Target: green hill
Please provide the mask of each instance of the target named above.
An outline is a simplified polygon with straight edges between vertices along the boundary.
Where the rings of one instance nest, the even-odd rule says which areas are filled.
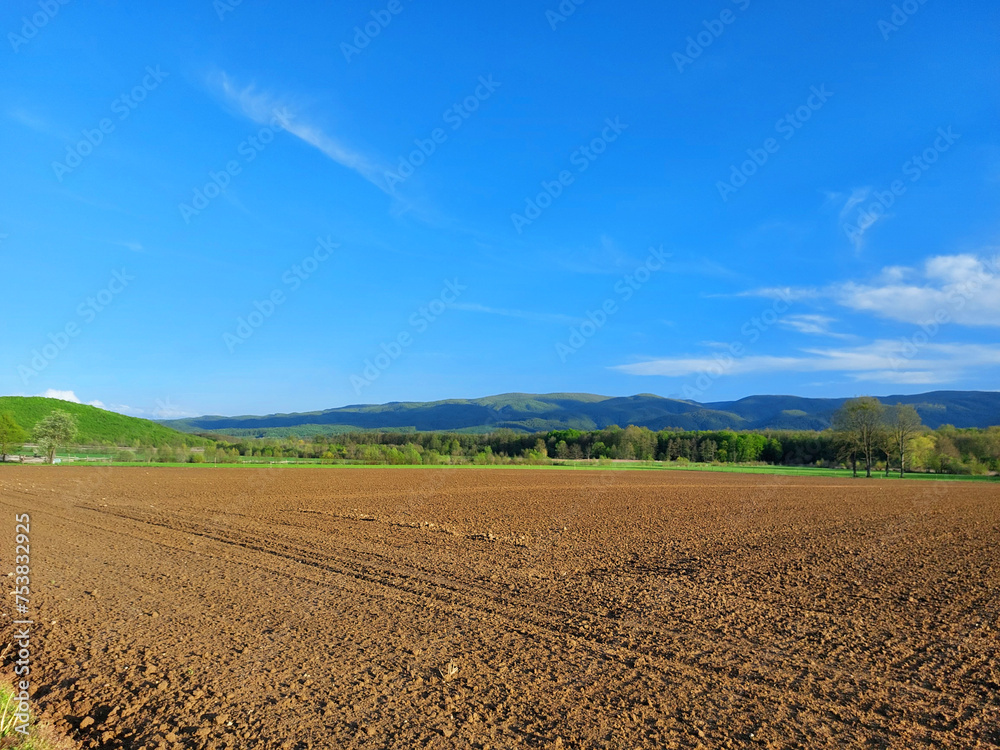
[[[109,443],[119,446],[129,446],[136,440],[145,445],[165,445],[178,446],[184,444],[191,446],[202,445],[209,441],[192,435],[183,433],[159,423],[144,419],[122,415],[92,406],[49,398],[0,396],[0,412],[10,412],[17,423],[29,433],[37,422],[58,408],[72,415],[76,419],[78,430],[75,442],[90,445]]]

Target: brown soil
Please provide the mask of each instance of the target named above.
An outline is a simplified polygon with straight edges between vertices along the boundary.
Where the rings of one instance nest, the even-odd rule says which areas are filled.
[[[86,748],[662,748],[1000,747],[1000,485],[912,481],[851,481],[703,473],[494,470],[53,468],[5,466],[0,473],[0,558],[11,571],[15,513],[30,512],[36,703],[54,723]]]

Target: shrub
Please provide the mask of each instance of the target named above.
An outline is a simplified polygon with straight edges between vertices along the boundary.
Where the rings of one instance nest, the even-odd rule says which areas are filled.
[[[202,452],[194,452],[189,455],[188,461],[193,464],[200,464],[205,463],[206,459]]]
[[[134,462],[136,459],[136,454],[129,450],[121,450],[116,453],[114,459],[117,462]]]

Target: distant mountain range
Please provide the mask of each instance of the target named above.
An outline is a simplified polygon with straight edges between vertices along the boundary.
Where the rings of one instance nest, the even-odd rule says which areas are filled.
[[[752,396],[737,401],[705,403],[665,398],[650,394],[621,397],[568,393],[546,394],[511,393],[476,399],[460,399],[430,402],[395,402],[379,405],[354,405],[321,411],[260,416],[210,416],[164,421],[165,425],[184,432],[207,432],[246,436],[307,435],[361,430],[484,432],[505,428],[530,432],[572,428],[589,431],[613,425],[637,425],[654,429],[706,430],[729,429],[737,430],[768,429],[822,430],[830,426],[831,417],[847,398],[806,398],[791,396]],[[915,395],[892,395],[879,398],[886,404],[902,403],[915,405],[925,424],[933,428],[949,423],[957,427],[985,427],[1000,424],[1000,392],[962,391],[938,391]]]

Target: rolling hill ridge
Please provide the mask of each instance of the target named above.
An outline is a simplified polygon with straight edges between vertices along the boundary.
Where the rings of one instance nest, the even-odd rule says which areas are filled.
[[[666,398],[652,394],[617,397],[569,393],[541,394],[510,393],[476,399],[457,399],[429,402],[393,402],[377,405],[351,405],[322,411],[256,416],[207,416],[162,422],[167,426],[185,432],[276,435],[294,433],[301,436],[350,430],[378,430],[487,432],[502,428],[529,432],[571,428],[589,431],[613,425],[637,425],[652,429],[707,430],[727,429],[742,430],[778,429],[819,430],[828,428],[833,414],[847,398],[807,398],[792,396],[752,396],[736,401],[704,403]],[[886,404],[913,404],[927,426],[986,427],[1000,424],[1000,392],[974,391],[937,391],[914,395],[890,395],[879,398]]]
[[[131,445],[137,441],[141,444],[178,446],[184,444],[192,446],[205,444],[209,442],[192,434],[185,434],[159,422],[124,415],[93,406],[51,398],[36,397],[0,396],[0,413],[9,412],[19,426],[29,433],[36,423],[57,409],[72,414],[77,424],[76,442],[92,445],[104,443],[121,446]]]

